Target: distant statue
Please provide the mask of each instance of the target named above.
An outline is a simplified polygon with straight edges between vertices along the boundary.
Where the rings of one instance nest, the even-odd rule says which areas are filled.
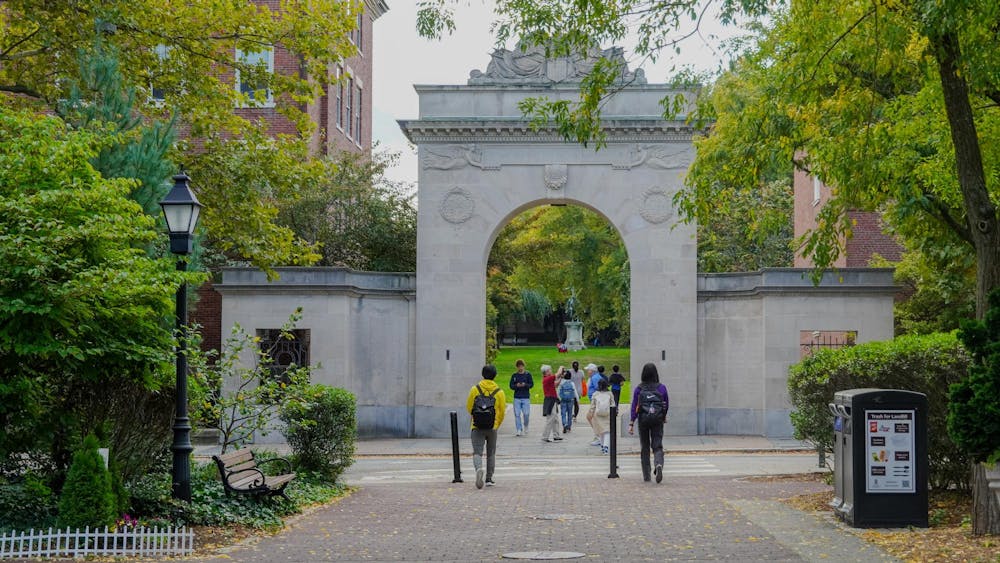
[[[572,321],[576,321],[577,319],[575,312],[575,309],[578,302],[576,295],[575,287],[570,287],[571,294],[569,298],[566,303],[566,311],[567,315]]]

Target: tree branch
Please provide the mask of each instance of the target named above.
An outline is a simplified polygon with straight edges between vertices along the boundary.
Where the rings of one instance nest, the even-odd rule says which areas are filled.
[[[951,214],[951,209],[932,193],[922,192],[926,199],[930,204],[930,208],[926,208],[928,213],[939,220],[952,230],[963,240],[975,247],[975,243],[971,233],[967,225],[960,222]]]
[[[8,92],[18,94],[20,94],[39,99],[44,99],[44,96],[40,93],[32,89],[22,85],[4,85],[0,84],[0,91]]]

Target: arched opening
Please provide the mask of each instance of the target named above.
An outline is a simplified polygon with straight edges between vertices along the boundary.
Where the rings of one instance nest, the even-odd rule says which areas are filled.
[[[576,360],[581,367],[592,364],[602,367],[609,378],[615,366],[627,378],[630,372],[630,299],[631,271],[625,242],[618,230],[603,214],[582,205],[539,205],[535,203],[518,210],[501,222],[492,240],[485,265],[486,284],[484,297],[487,357],[498,366],[498,382],[504,389],[515,369],[515,359],[525,359],[527,371],[537,374],[541,364],[569,367]],[[542,403],[541,385],[531,391],[533,405]]]

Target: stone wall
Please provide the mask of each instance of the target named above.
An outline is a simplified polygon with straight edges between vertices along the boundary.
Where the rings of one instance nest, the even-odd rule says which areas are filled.
[[[815,331],[855,331],[857,343],[893,338],[893,287],[891,270],[847,269],[828,273],[819,285],[813,285],[807,269],[770,269],[759,272],[734,274],[702,274],[697,276],[697,323],[689,329],[696,334],[694,374],[675,373],[674,378],[693,381],[690,392],[681,387],[672,393],[672,413],[695,417],[695,429],[671,423],[666,429],[673,434],[719,434],[791,437],[786,369],[802,357],[801,333]],[[450,357],[443,356],[436,369],[418,371],[415,360],[416,330],[415,275],[356,272],[344,269],[279,269],[280,279],[270,282],[262,272],[250,269],[227,269],[216,288],[223,296],[223,329],[226,334],[236,322],[252,333],[257,329],[280,327],[296,307],[303,307],[303,317],[297,328],[310,330],[310,354],[315,382],[346,388],[358,396],[359,433],[366,437],[447,436],[447,411],[463,410],[465,394],[479,373],[454,373]],[[669,343],[663,355],[651,355],[632,348],[633,367],[653,360],[672,373],[674,349]],[[432,408],[441,413],[441,425],[420,425],[416,415]],[[437,391],[445,381],[457,389],[451,395]],[[259,441],[281,440],[280,434],[270,434]]]
[[[413,274],[390,274],[357,272],[341,268],[281,268],[278,279],[269,282],[263,272],[253,269],[227,269],[215,289],[223,295],[222,320],[225,335],[236,322],[252,335],[257,329],[280,328],[298,306],[303,309],[302,318],[295,328],[309,330],[310,362],[314,367],[313,382],[349,389],[357,398],[360,436],[414,436],[412,401],[415,383],[414,374],[413,333],[415,326],[415,282]],[[280,435],[272,433],[257,440],[265,442],[282,439]],[[248,351],[242,361],[249,362],[253,359]]]

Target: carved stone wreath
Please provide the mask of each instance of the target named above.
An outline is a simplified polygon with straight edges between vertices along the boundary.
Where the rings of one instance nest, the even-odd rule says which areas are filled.
[[[441,201],[440,210],[441,216],[447,221],[454,224],[460,224],[465,222],[473,216],[475,208],[475,202],[469,191],[462,188],[454,188],[447,193]]]
[[[673,216],[674,212],[673,204],[669,195],[664,190],[656,188],[651,188],[645,192],[640,210],[640,215],[647,221],[651,223],[657,224],[665,222]]]

